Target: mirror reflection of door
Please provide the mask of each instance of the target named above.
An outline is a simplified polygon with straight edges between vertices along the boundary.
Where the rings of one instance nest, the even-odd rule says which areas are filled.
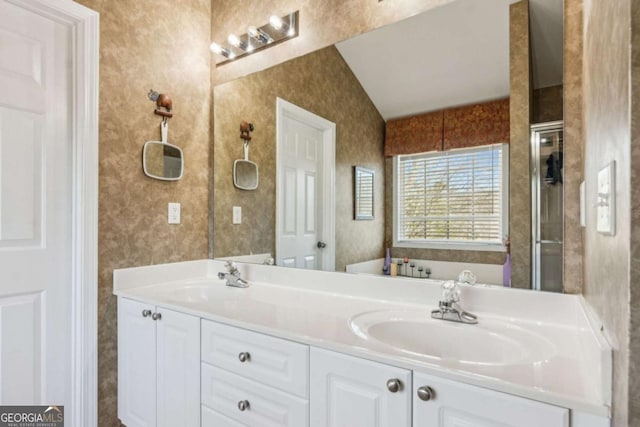
[[[277,112],[277,131],[276,244],[276,264],[281,266],[333,271],[335,264],[335,250],[334,219],[335,203],[333,194],[334,180],[335,124],[285,101],[278,99]]]

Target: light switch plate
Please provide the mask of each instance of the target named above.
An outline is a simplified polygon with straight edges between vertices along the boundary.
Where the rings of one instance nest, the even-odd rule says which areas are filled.
[[[181,211],[181,207],[180,203],[168,203],[168,223],[171,224],[180,224]]]
[[[611,235],[615,235],[615,161],[612,161],[600,170],[597,177],[597,231],[604,234]]]
[[[232,223],[235,224],[241,224],[242,220],[242,208],[239,206],[233,206],[233,216]]]

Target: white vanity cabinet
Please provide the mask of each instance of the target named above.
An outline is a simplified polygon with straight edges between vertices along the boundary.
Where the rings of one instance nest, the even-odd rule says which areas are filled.
[[[472,427],[569,427],[569,413],[568,409],[456,382],[429,375],[414,372],[413,379],[414,388],[413,397],[413,426],[430,426],[453,427],[459,426]]]
[[[504,393],[308,345],[118,297],[118,417],[128,427],[182,426],[187,427],[412,427],[434,426],[451,427],[609,427],[609,419]]]
[[[202,319],[202,377],[201,381],[202,427],[213,427],[253,426],[258,427],[304,427],[309,425],[309,403],[308,399],[309,377],[309,346],[270,336]]]
[[[372,426],[385,427],[411,427],[411,407],[412,371],[312,347],[311,353],[310,400],[311,427],[368,427]]]
[[[193,427],[200,426],[200,318],[120,297],[118,301],[118,418],[128,427],[151,427],[176,426]]]

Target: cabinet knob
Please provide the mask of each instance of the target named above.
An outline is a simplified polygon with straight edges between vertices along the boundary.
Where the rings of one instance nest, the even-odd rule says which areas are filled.
[[[250,403],[249,405],[249,401],[245,400],[241,400],[243,401],[238,402],[238,408],[240,411],[244,411],[249,409]]]
[[[154,312],[151,316],[153,320],[161,320],[161,313]]]
[[[143,311],[142,309],[142,316],[146,318],[147,317],[151,316],[152,315],[152,311],[148,309],[144,309]]]
[[[435,393],[433,389],[431,387],[427,386],[422,386],[417,389],[417,394],[419,398],[420,399],[424,401],[428,401],[434,398],[435,398]]]
[[[398,379],[393,378],[395,379],[389,379],[386,384],[387,387],[390,392],[395,393],[401,390],[402,388],[402,382]]]
[[[240,352],[238,356],[239,360],[243,363],[249,361],[250,359],[250,353],[246,352]]]

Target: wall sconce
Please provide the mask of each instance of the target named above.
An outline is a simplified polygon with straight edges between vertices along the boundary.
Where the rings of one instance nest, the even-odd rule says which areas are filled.
[[[247,33],[240,35],[230,34],[225,44],[212,43],[210,46],[211,51],[221,59],[216,62],[216,66],[220,66],[232,61],[270,47],[298,36],[298,22],[299,10],[281,17],[276,15],[271,16],[268,23],[260,27],[250,26],[248,28]]]

